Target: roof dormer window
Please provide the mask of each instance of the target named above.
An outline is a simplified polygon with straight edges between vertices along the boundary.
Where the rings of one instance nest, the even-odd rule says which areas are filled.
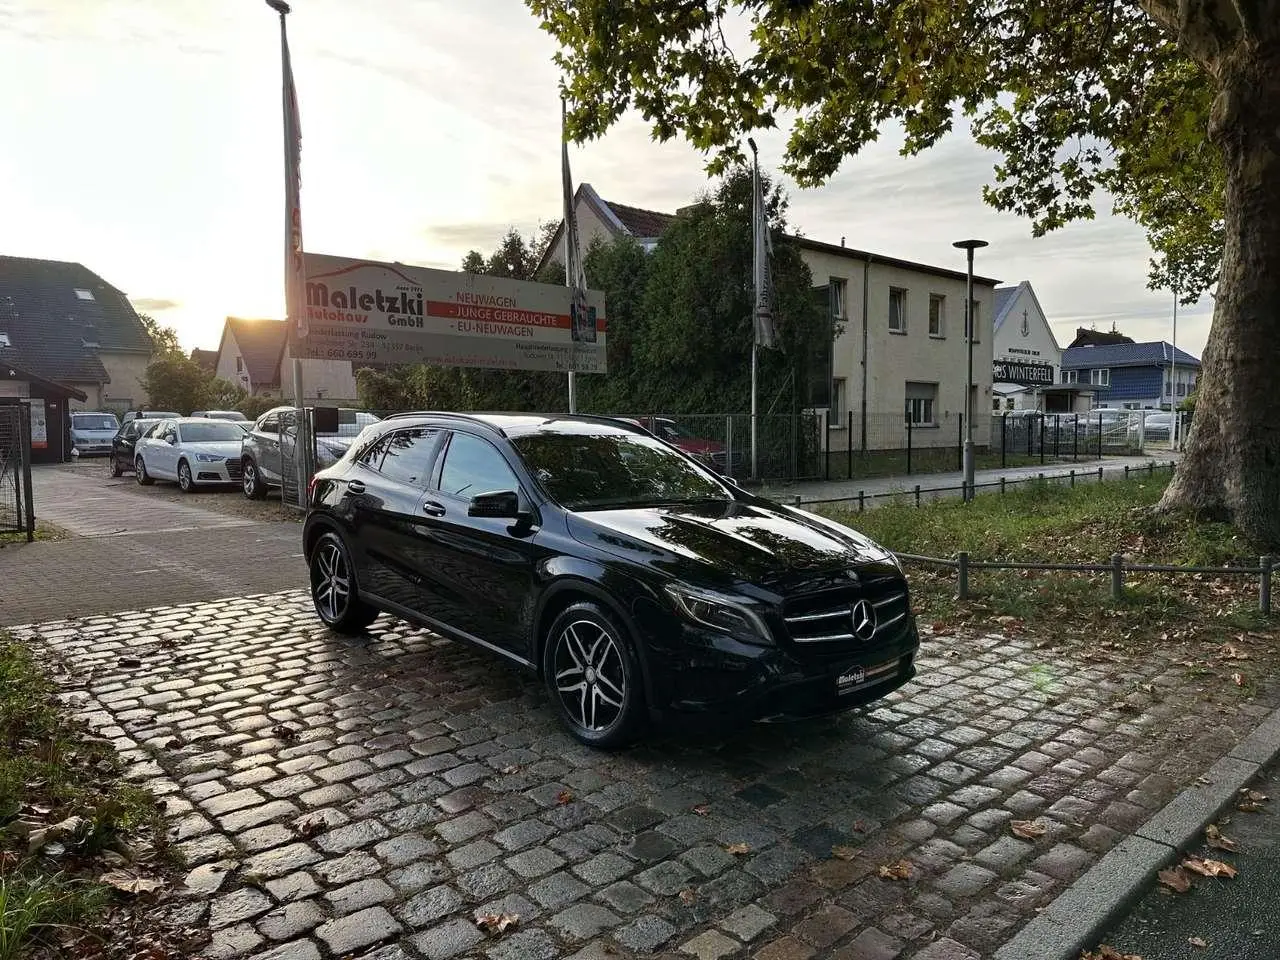
[[[94,301],[96,298],[91,290],[83,288],[75,288],[74,291],[77,298],[84,301]]]

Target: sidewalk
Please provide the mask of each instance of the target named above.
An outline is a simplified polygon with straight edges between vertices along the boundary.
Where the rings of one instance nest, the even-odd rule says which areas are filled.
[[[885,498],[895,494],[912,493],[918,484],[923,499],[960,495],[963,481],[962,471],[859,479],[786,483],[766,483],[760,492],[764,497],[791,503],[798,497],[801,504],[856,501],[862,493],[867,507],[875,505],[878,498]],[[979,493],[984,488],[998,488],[1002,477],[1009,483],[1023,482],[1037,478],[1069,478],[1073,471],[1078,481],[1097,480],[1100,466],[1105,477],[1123,476],[1127,467],[1131,473],[1164,467],[1176,462],[1176,456],[1164,451],[1160,456],[1114,457],[1069,463],[1059,463],[1024,467],[996,468],[975,471],[975,483]]]

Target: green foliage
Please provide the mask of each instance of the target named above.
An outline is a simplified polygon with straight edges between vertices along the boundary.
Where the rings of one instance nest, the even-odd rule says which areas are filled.
[[[196,362],[180,352],[160,355],[149,364],[144,375],[142,384],[148,395],[149,403],[153,408],[176,410],[185,416],[194,410],[208,407],[211,390],[211,378],[207,371]]]
[[[959,113],[969,120],[977,142],[1002,154],[985,197],[993,206],[1029,217],[1036,236],[1094,214],[1102,190],[1113,198],[1116,210],[1142,224],[1155,251],[1150,280],[1194,301],[1216,278],[1223,243],[1223,163],[1205,135],[1215,90],[1208,72],[1179,51],[1171,30],[1155,21],[1136,4],[1037,0],[946,2],[942,0],[725,0],[712,4],[662,0],[635,5],[607,0],[526,0],[526,4],[561,46],[555,60],[563,73],[570,134],[580,141],[600,136],[629,109],[638,109],[661,141],[683,134],[698,149],[710,152],[712,172],[728,170],[749,131],[775,127],[780,116],[794,115],[784,169],[805,186],[821,183],[878,136],[883,123],[896,120],[906,132],[905,154],[918,154],[951,130]],[[741,16],[751,24],[751,52],[739,57],[721,30],[725,20]]]
[[[207,381],[206,400],[209,409],[220,410],[239,410],[243,412],[242,408],[249,395],[243,387],[224,378],[213,376]]]
[[[182,354],[182,349],[179,343],[177,333],[172,327],[162,326],[153,318],[145,313],[138,316],[153,344],[153,358],[158,359]]]

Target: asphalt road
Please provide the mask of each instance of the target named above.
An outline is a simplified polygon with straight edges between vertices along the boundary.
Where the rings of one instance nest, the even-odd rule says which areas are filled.
[[[1230,864],[1240,871],[1235,879],[1194,877],[1192,890],[1184,894],[1169,893],[1155,883],[1130,910],[1098,943],[1107,943],[1123,953],[1137,955],[1147,960],[1277,960],[1280,956],[1280,763],[1274,765],[1251,787],[1271,797],[1257,814],[1234,811],[1218,823],[1223,835],[1237,842],[1239,849],[1234,854],[1205,846],[1189,852],[1196,857],[1217,859]],[[1206,942],[1205,948],[1191,944],[1193,937]]]

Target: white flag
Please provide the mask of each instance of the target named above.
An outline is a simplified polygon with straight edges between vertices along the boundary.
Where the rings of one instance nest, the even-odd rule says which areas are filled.
[[[566,285],[571,289],[571,340],[594,343],[597,339],[595,318],[587,303],[587,286],[575,210],[573,185],[569,166],[568,141],[565,119],[566,107],[562,99],[562,166]]]
[[[754,324],[754,340],[757,345],[768,348],[777,346],[776,326],[774,320],[774,293],[771,276],[771,264],[773,252],[768,220],[768,214],[759,173],[758,158],[755,158],[753,170],[753,273],[755,297]]]
[[[285,170],[286,190],[285,231],[285,283],[287,321],[292,325],[298,337],[306,337],[309,330],[305,301],[305,276],[300,208],[300,127],[296,94],[291,65],[283,11],[281,17]]]

